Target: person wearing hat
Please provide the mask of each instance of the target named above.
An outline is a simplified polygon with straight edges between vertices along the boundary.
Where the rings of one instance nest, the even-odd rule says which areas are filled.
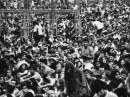
[[[93,77],[93,71],[92,70],[84,69],[83,71],[88,82],[89,85],[92,81],[96,79],[96,77]]]
[[[20,75],[20,81],[23,82],[26,77],[27,76],[28,76],[30,72],[26,69],[31,65],[29,64],[25,61],[19,61],[17,65],[17,68]]]
[[[118,97],[115,93],[108,91],[108,88],[107,90],[108,85],[104,82],[98,79],[97,79],[93,81],[92,82],[90,85],[91,90],[94,94],[95,93],[94,97]]]

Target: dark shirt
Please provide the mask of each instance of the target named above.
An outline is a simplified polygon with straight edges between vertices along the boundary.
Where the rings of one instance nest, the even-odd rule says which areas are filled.
[[[113,80],[109,83],[110,87],[111,85],[113,89],[117,88],[120,83],[122,83],[124,82],[120,79],[116,79],[114,80]]]

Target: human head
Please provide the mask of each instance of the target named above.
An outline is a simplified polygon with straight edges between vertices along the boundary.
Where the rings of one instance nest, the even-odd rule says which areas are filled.
[[[74,70],[74,64],[73,63],[69,61],[69,62],[66,63],[65,67],[66,73],[70,73],[74,71],[73,68]]]
[[[102,79],[110,79],[111,72],[108,70],[104,70],[106,71],[103,71],[101,75],[102,77]]]
[[[116,69],[112,70],[111,74],[111,78],[112,80],[119,79],[120,78],[119,73],[120,72]]]
[[[80,61],[76,62],[76,66],[77,68],[81,68],[82,70],[83,65],[82,67],[82,63],[83,62]]]
[[[48,97],[55,97],[55,92],[53,90],[49,90],[48,93],[49,94]]]
[[[21,85],[21,86],[23,93],[27,93],[29,88],[29,83],[25,82],[24,81]]]
[[[126,80],[127,76],[128,76],[128,72],[126,71],[121,71],[121,76],[122,80]]]
[[[90,70],[86,69],[83,70],[83,71],[85,75],[87,78],[87,79],[91,79],[92,74],[93,74]]]
[[[0,84],[3,84],[5,82],[4,75],[0,75]]]
[[[7,76],[12,76],[12,73],[10,69],[8,69],[7,72]]]
[[[24,97],[34,97],[34,96],[31,92],[27,92]]]
[[[105,95],[105,89],[106,91],[105,86],[106,88],[106,83],[98,79],[97,79],[93,81],[92,82],[90,85],[90,89],[91,87],[92,92],[97,93],[97,95],[99,95],[101,97],[105,97],[106,93]]]
[[[7,93],[11,94],[12,92],[13,94],[14,88],[12,85],[7,85],[6,87],[7,91]]]
[[[63,64],[60,62],[58,62],[56,66],[56,70],[57,72],[61,72],[63,67]]]
[[[12,79],[10,85],[14,86],[14,87],[18,84],[16,79]]]
[[[120,62],[120,65],[123,66],[125,65],[125,60],[122,59]]]

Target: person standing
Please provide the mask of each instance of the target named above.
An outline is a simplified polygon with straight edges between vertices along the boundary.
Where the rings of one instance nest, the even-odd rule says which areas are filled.
[[[69,97],[82,97],[84,94],[85,97],[89,97],[90,95],[90,89],[87,82],[85,75],[82,70],[79,69],[73,66],[75,65],[70,61],[66,63],[65,68],[65,82],[66,92]]]
[[[41,22],[38,21],[37,25],[35,25],[34,30],[34,36],[35,40],[37,43],[43,40],[43,34],[44,36],[43,29]]]

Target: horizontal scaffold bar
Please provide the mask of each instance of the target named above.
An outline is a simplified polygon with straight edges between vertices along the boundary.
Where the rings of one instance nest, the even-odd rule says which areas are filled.
[[[10,10],[0,9],[0,13],[49,13],[53,12],[58,13],[78,13],[81,11],[79,10],[72,10],[58,9],[49,9],[35,10],[28,9],[26,10],[27,9],[22,9],[16,10],[12,9]]]

